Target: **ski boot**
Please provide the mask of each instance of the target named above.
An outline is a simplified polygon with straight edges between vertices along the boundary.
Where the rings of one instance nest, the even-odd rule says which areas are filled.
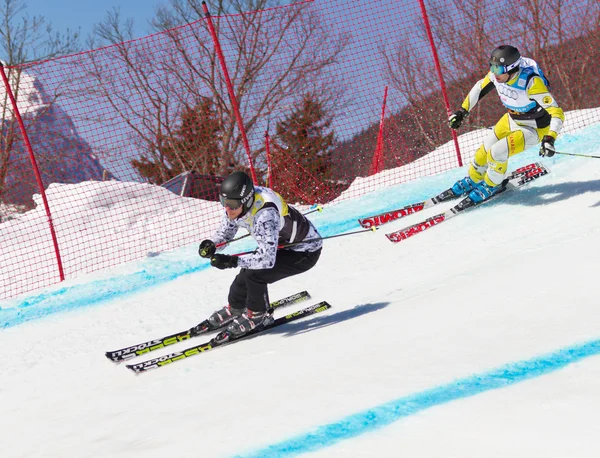
[[[232,323],[226,328],[232,338],[238,338],[260,326],[264,327],[274,322],[273,315],[267,312],[269,311],[261,312],[254,312],[247,309],[244,313],[234,319]]]
[[[501,190],[502,186],[492,186],[488,185],[485,181],[481,181],[483,182],[478,183],[474,189],[470,192],[468,197],[476,204],[478,204],[489,198],[496,193]]]
[[[218,334],[213,340],[218,344],[222,344],[230,340],[237,339],[243,336],[253,330],[259,328],[263,328],[273,323],[274,319],[272,313],[272,309],[264,312],[255,312],[248,310],[235,318],[233,320],[228,326],[226,330]]]
[[[472,191],[477,185],[469,176],[457,181],[451,188],[451,189],[455,196],[460,196],[468,193]]]
[[[220,328],[230,323],[233,319],[242,314],[243,310],[234,308],[229,305],[227,305],[221,309],[214,312],[208,319],[203,321],[194,327],[190,329],[190,334],[194,336],[213,330]]]

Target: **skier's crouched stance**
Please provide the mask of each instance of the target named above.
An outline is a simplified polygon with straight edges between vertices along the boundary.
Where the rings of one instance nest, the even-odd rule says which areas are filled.
[[[282,197],[269,188],[254,186],[249,176],[242,172],[235,172],[224,180],[220,188],[220,201],[226,210],[220,227],[211,239],[202,241],[199,248],[200,257],[210,258],[211,265],[220,269],[241,267],[241,269],[230,287],[227,306],[213,313],[207,320],[211,327],[227,326],[226,338],[237,338],[258,327],[272,323],[273,319],[269,309],[268,284],[310,270],[319,259],[322,247],[320,236],[313,224],[302,214],[284,201]],[[232,240],[240,227],[248,230],[257,243],[256,252],[238,257],[217,253],[216,245]],[[279,251],[278,244],[295,244]]]

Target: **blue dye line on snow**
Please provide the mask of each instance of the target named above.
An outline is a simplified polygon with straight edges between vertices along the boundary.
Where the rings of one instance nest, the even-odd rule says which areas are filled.
[[[51,290],[8,301],[9,307],[0,307],[0,329],[12,327],[57,313],[68,311],[131,295],[176,279],[184,275],[200,272],[210,266],[207,262],[197,262],[169,260],[162,262],[157,259],[148,260],[144,270],[117,277],[93,281]],[[358,224],[356,219],[347,219],[342,221],[324,222],[320,231],[322,235],[334,234],[356,228]],[[229,249],[228,252],[239,252],[253,249],[252,244],[239,244],[235,250]]]
[[[8,301],[12,305],[3,308],[0,301],[0,329],[14,326],[59,312],[68,311],[137,293],[188,274],[198,272],[208,267],[207,263],[198,264],[187,261],[169,261],[158,264],[153,260],[148,262],[145,270],[115,278],[94,281],[82,284],[60,288]],[[391,210],[419,198],[429,197],[443,187],[455,177],[462,176],[465,170],[453,169],[439,175],[428,177],[372,192],[359,198],[337,204],[325,215],[316,213],[313,220],[323,236],[335,235],[358,228],[357,218]],[[579,134],[561,138],[577,145],[590,142],[588,150],[593,150],[592,146],[597,147],[597,138]],[[536,151],[525,152],[511,160],[511,165],[517,167],[538,159]],[[245,243],[237,246],[238,250],[233,252],[247,251]],[[592,128],[587,128],[586,133],[596,132]],[[600,124],[596,128],[600,132]]]
[[[181,276],[203,270],[208,267],[207,263],[193,266],[178,266],[170,270],[166,269],[150,271],[144,270],[119,277],[93,281],[87,283],[61,288],[36,295],[28,296],[18,301],[15,306],[7,308],[0,308],[0,328],[9,328],[30,321],[42,318],[55,313],[68,311],[140,292],[146,289],[175,279]]]
[[[342,419],[337,422],[317,427],[312,431],[243,455],[236,455],[236,458],[268,458],[291,457],[320,450],[338,443],[386,426],[401,419],[415,414],[429,408],[496,389],[502,388],[555,371],[588,357],[600,354],[600,339],[586,343],[565,348],[555,352],[528,360],[512,363],[491,371],[458,380],[454,382],[392,401]]]

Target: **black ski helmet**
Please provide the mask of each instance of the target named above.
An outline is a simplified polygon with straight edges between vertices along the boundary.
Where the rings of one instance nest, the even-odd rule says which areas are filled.
[[[243,205],[244,213],[250,209],[254,202],[254,185],[252,180],[245,172],[234,172],[223,181],[220,186],[220,199],[222,204],[224,205],[228,203],[231,204],[231,201],[239,201],[239,205]]]
[[[506,73],[512,74],[518,71],[521,60],[521,56],[517,48],[509,45],[502,45],[493,50],[489,62],[492,73],[499,75]]]

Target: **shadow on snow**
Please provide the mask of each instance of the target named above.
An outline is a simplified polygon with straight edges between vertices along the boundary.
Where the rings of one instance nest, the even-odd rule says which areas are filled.
[[[391,302],[377,302],[358,305],[350,309],[327,315],[314,317],[310,319],[299,320],[268,331],[270,333],[282,334],[287,337],[299,334],[303,334],[312,331],[323,328],[352,319],[357,318],[369,313],[378,311],[388,306]]]

